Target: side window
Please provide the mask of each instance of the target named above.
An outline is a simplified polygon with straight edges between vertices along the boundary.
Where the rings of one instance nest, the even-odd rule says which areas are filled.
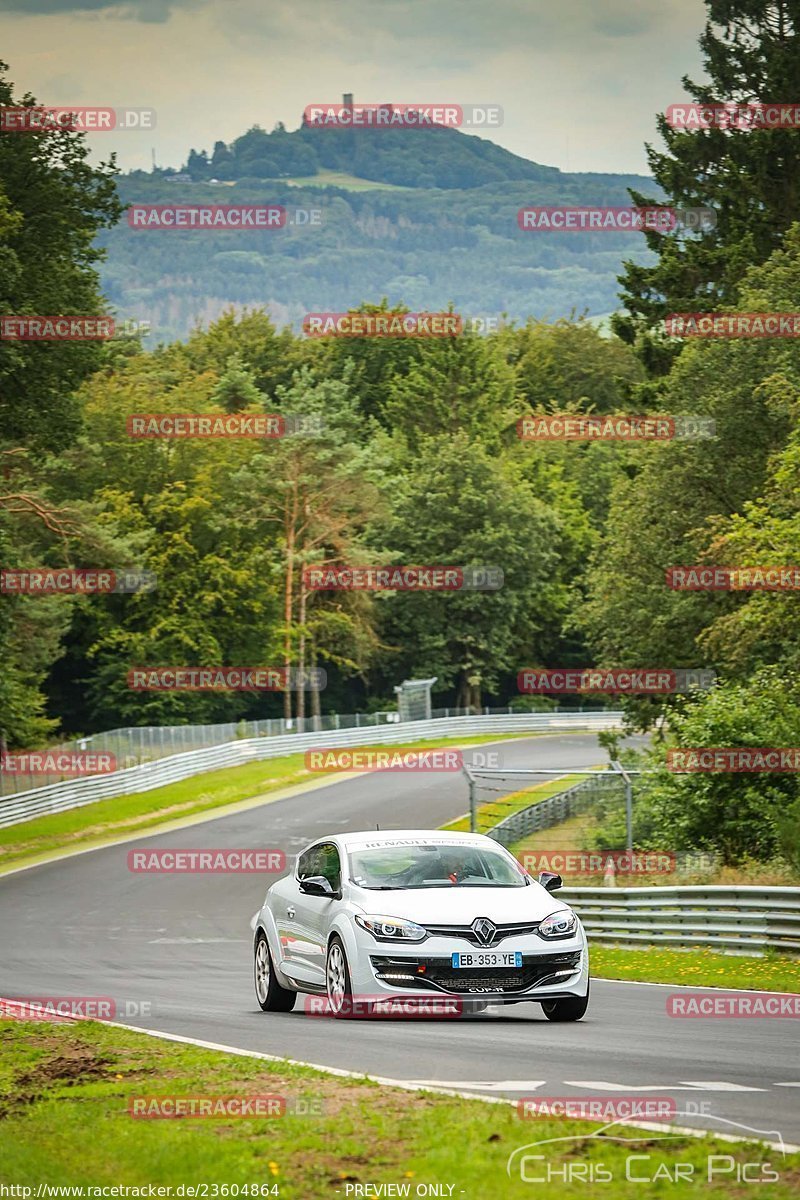
[[[319,847],[319,874],[323,875],[330,883],[334,891],[340,890],[341,882],[341,873],[339,853],[335,845],[330,843]]]
[[[320,856],[321,846],[317,845],[310,848],[301,855],[298,861],[297,874],[298,878],[301,879],[319,875],[323,872],[320,869]]]
[[[297,873],[298,879],[302,879],[317,876],[324,876],[330,883],[334,891],[339,891],[341,886],[341,872],[339,854],[336,846],[330,843],[323,843],[311,847],[301,855],[298,861]]]

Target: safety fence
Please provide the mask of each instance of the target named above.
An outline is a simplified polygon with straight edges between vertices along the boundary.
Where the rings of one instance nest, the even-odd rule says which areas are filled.
[[[551,827],[594,807],[600,799],[615,796],[623,796],[620,775],[598,774],[596,778],[590,775],[573,786],[534,803],[511,814],[501,820],[490,829],[480,831],[507,847],[531,834]]]
[[[342,730],[375,728],[399,723],[400,715],[395,709],[368,713],[336,713],[287,718],[280,717],[213,724],[190,724],[124,727],[72,739],[46,748],[50,754],[72,753],[109,754],[120,770],[163,758],[242,740],[312,733],[338,732]],[[32,775],[17,771],[13,773],[0,771],[0,797],[29,791],[62,781],[64,776],[55,771]],[[464,716],[503,716],[519,714],[519,710],[509,707],[476,709],[449,707],[431,710],[430,719],[447,719]],[[602,703],[591,702],[576,706],[557,705],[537,699],[543,706],[539,713],[564,711],[569,715],[602,711]]]
[[[0,799],[0,827],[5,827],[45,814],[67,810],[114,797],[151,790],[206,772],[314,749],[365,745],[396,744],[434,738],[461,737],[476,735],[574,730],[601,730],[621,727],[622,712],[603,710],[583,713],[533,713],[451,717],[325,732],[296,733],[266,737],[245,738],[164,758],[110,773],[69,780]]]

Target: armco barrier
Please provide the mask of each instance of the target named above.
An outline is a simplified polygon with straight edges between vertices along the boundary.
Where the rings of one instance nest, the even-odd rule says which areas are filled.
[[[623,713],[605,710],[592,713],[517,714],[442,718],[365,728],[243,739],[167,757],[112,773],[62,782],[0,799],[0,828],[19,823],[45,814],[58,812],[114,797],[151,790],[201,773],[317,748],[410,742],[431,738],[460,737],[498,733],[577,729],[600,730],[620,727]]]
[[[562,888],[557,894],[573,907],[580,917],[590,941],[623,946],[654,946],[701,947],[758,956],[768,949],[792,955],[800,954],[800,887],[708,886],[667,886],[623,888],[585,887]]]

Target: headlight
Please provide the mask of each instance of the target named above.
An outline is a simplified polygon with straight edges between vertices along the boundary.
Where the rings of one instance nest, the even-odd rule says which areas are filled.
[[[572,937],[578,932],[578,919],[575,913],[568,909],[562,909],[546,917],[540,924],[538,930],[539,935],[549,940]]]
[[[368,916],[357,914],[354,919],[358,925],[369,932],[379,941],[408,941],[417,942],[423,940],[428,936],[425,928],[411,921],[389,916],[375,915]]]

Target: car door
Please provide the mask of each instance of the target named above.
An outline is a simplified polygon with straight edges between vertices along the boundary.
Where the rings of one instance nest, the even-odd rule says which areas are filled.
[[[298,886],[294,902],[292,960],[297,970],[297,978],[324,986],[328,934],[330,923],[340,901],[326,896],[304,894],[299,888],[299,883],[305,878],[321,876],[327,879],[334,892],[341,892],[341,862],[338,848],[331,842],[320,842],[311,847],[299,857],[297,869]]]

